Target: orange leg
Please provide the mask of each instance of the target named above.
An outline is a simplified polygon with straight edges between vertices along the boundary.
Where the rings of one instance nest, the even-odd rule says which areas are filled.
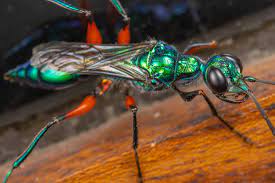
[[[109,88],[112,83],[112,81],[104,79],[96,88],[93,95],[88,96],[84,99],[80,105],[69,112],[65,114],[54,117],[52,121],[48,122],[37,134],[29,145],[17,158],[13,163],[10,170],[9,170],[4,179],[4,182],[8,182],[7,181],[9,177],[12,173],[14,169],[18,168],[26,159],[31,153],[39,141],[43,136],[50,128],[56,124],[65,120],[68,119],[80,116],[87,113],[88,112],[95,106],[96,100],[96,96],[100,96],[104,94]]]
[[[102,36],[94,20],[90,20],[92,21],[88,21],[86,36],[86,43],[91,44],[102,44],[103,41]]]
[[[122,28],[121,29],[118,34],[117,40],[118,44],[129,44],[131,40],[130,29],[130,24],[128,23],[127,25]]]
[[[82,17],[82,22],[87,22],[86,40],[86,43],[91,44],[102,44],[103,42],[102,34],[101,34],[99,29],[93,17],[88,17],[90,19],[87,21],[87,17]],[[117,39],[118,44],[129,44],[131,40],[130,29],[130,23],[129,19],[125,19],[126,25],[122,27],[118,34]],[[88,4],[86,0],[78,0],[79,3],[81,8],[86,9],[88,9]]]
[[[134,108],[132,107],[136,107],[136,104],[134,98],[131,96],[127,95],[125,99],[125,105],[126,109],[129,109],[127,110]]]
[[[88,16],[90,17],[84,16],[82,14],[81,19],[82,23],[86,26],[87,23],[86,38],[86,43],[91,44],[102,44],[103,40],[100,31],[97,26],[92,15]],[[88,0],[78,0],[78,2],[79,6],[83,9],[90,9],[90,4],[86,1]]]
[[[203,43],[198,43],[192,44],[188,46],[187,46],[183,52],[183,54],[190,55],[195,53],[201,50],[205,49],[210,48],[212,49],[217,48],[217,42],[215,41],[211,41],[213,42]]]
[[[96,96],[100,96],[104,94],[110,87],[112,83],[112,81],[111,80],[103,79],[96,88],[93,95],[87,96],[78,107],[77,107],[64,115],[63,115],[58,118],[65,119],[63,120],[68,119],[86,114],[88,112],[95,106],[96,102]]]

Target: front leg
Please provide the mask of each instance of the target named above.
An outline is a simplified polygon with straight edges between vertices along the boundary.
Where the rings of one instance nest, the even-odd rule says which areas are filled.
[[[226,121],[221,117],[216,108],[212,102],[209,98],[205,93],[203,90],[197,90],[189,92],[185,92],[181,91],[174,85],[172,87],[181,97],[184,101],[189,102],[193,100],[196,96],[202,96],[208,105],[211,110],[212,114],[216,117],[230,130],[238,136],[245,142],[251,145],[253,144],[250,139],[239,132]]]

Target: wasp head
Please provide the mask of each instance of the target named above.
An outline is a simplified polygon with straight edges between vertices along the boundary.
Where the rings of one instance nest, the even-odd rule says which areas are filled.
[[[215,95],[220,99],[227,102],[236,103],[240,103],[245,101],[248,97],[246,91],[249,91],[248,85],[244,82],[242,72],[243,67],[239,58],[230,54],[219,54],[221,55],[216,55],[210,58],[205,66],[204,65],[203,72],[204,80],[206,84]]]
[[[259,103],[246,83],[247,82],[259,82],[259,83],[275,85],[274,81],[261,80],[251,76],[242,76],[242,65],[239,58],[230,54],[222,54],[211,57],[208,61],[207,64],[203,66],[202,70],[203,72],[205,82],[214,94],[220,99],[227,102],[236,103],[240,103],[245,101],[246,99],[251,98],[255,104],[268,125],[274,136],[275,136],[275,128],[267,116],[264,110]]]

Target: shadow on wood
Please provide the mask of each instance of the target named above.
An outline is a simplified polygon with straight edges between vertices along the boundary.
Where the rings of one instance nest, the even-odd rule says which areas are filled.
[[[251,139],[254,145],[248,145],[211,115],[210,111],[203,99],[198,96],[193,102],[185,103],[177,96],[155,103],[140,110],[138,114],[140,144],[139,149],[140,162],[145,182],[275,182],[275,140],[255,105],[251,100],[239,105],[225,104],[212,97],[223,117],[242,134]],[[23,167],[17,169],[11,177],[10,182],[88,182],[136,182],[137,174],[134,156],[131,146],[132,129],[131,125],[131,114],[127,113],[95,129],[61,143],[42,150],[37,151],[25,162]],[[275,125],[275,99],[274,86],[259,84],[253,84],[251,88],[255,91],[255,94],[271,120]],[[244,68],[244,74],[255,76],[264,79],[275,80],[275,56]],[[1,175],[3,175],[7,166],[1,166]]]

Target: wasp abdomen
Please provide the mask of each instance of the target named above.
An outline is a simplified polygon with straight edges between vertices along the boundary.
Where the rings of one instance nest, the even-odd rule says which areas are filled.
[[[15,81],[16,81],[36,87],[50,89],[61,89],[66,88],[70,86],[76,82],[78,80],[79,76],[78,74],[72,74],[51,69],[39,69],[31,65],[29,61],[7,72],[4,76],[6,80]]]

